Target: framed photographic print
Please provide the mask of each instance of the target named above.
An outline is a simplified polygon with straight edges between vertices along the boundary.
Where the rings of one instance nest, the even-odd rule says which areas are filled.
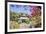
[[[45,7],[43,2],[32,2],[20,1],[9,1],[5,3],[6,7],[5,8],[6,12],[5,10],[5,32],[6,32],[10,33],[8,32],[12,33],[16,33],[29,32],[37,32],[44,31],[45,27],[44,24],[45,26],[45,8],[44,10]]]

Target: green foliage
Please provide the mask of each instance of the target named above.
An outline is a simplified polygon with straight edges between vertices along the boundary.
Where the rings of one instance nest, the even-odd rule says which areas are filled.
[[[10,12],[10,20],[13,21],[17,21],[18,23],[18,18],[24,14],[22,13],[20,14],[19,12],[19,14],[14,12]],[[22,22],[23,23],[28,23],[26,24],[30,23],[30,20],[26,19],[27,20],[23,19]]]
[[[30,20],[25,20],[26,22],[25,23],[29,24],[30,22]]]
[[[11,21],[15,21],[16,20],[17,21],[19,16],[20,15],[14,12],[10,12],[10,19]]]
[[[30,22],[30,20],[26,19],[27,20],[22,20],[22,23],[26,23],[29,24]]]

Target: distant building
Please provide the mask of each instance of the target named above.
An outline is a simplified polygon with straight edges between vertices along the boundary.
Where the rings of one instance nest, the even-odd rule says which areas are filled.
[[[22,16],[21,15],[19,19],[18,17],[19,21],[17,21],[22,23],[22,20],[24,20],[28,19],[29,21],[29,19],[24,13]]]

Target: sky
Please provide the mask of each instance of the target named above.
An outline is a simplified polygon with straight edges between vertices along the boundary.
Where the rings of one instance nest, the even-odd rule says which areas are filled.
[[[10,6],[10,10],[15,12],[18,13],[27,13],[25,14],[31,13],[32,9],[32,7],[28,5],[15,5],[11,4]]]

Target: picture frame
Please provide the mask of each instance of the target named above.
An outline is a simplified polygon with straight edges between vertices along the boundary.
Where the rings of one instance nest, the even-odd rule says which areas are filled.
[[[25,33],[25,32],[41,32],[45,30],[45,4],[43,2],[28,2],[28,1],[5,1],[5,33]],[[28,13],[28,9],[25,9],[23,8],[23,10],[22,10],[22,8],[25,5],[25,8],[26,6],[29,6],[27,7],[28,8],[30,9],[30,7],[34,7],[34,8],[40,8],[41,14],[40,15],[42,15],[42,17],[41,17],[41,22],[40,22],[42,24],[42,28],[41,28],[41,25],[40,28],[37,29],[37,28],[34,27],[33,28],[31,28],[32,27],[31,25],[30,29],[24,29],[22,28],[22,29],[20,28],[20,30],[19,29],[18,30],[16,29],[16,31],[14,30],[14,28],[13,29],[11,28],[12,30],[9,30],[10,27],[9,26],[9,21],[10,21],[11,16],[9,19],[9,16],[10,14],[9,13],[10,13],[10,10],[15,11],[13,7],[16,7],[16,6],[13,5],[17,5],[17,7],[20,6],[19,10],[18,8],[15,8],[17,12],[18,11],[19,12],[19,11],[24,11],[25,10],[26,11],[27,10],[27,13]],[[12,8],[10,8],[9,6],[12,6]],[[11,9],[9,10],[9,8]],[[25,14],[26,12],[24,12]],[[33,24],[34,25],[35,23]],[[18,26],[19,24],[17,26],[20,27]],[[28,28],[28,27],[25,27]],[[30,5],[31,5],[31,6]],[[30,7],[29,7],[30,6]],[[39,6],[40,6],[40,7]],[[21,9],[20,9],[21,8]],[[12,9],[13,9],[13,10]],[[32,9],[31,9],[32,10]],[[44,11],[44,12],[43,12]],[[35,13],[34,13],[35,14]],[[21,16],[22,17],[22,16]],[[16,19],[16,18],[15,18]],[[39,19],[40,19],[40,18]],[[14,19],[13,19],[14,20]],[[19,19],[20,20],[20,19]],[[28,20],[27,20],[28,21]],[[13,22],[13,21],[12,21]],[[25,23],[24,23],[25,24]],[[12,25],[11,25],[12,26]],[[23,27],[23,26],[22,26]]]

